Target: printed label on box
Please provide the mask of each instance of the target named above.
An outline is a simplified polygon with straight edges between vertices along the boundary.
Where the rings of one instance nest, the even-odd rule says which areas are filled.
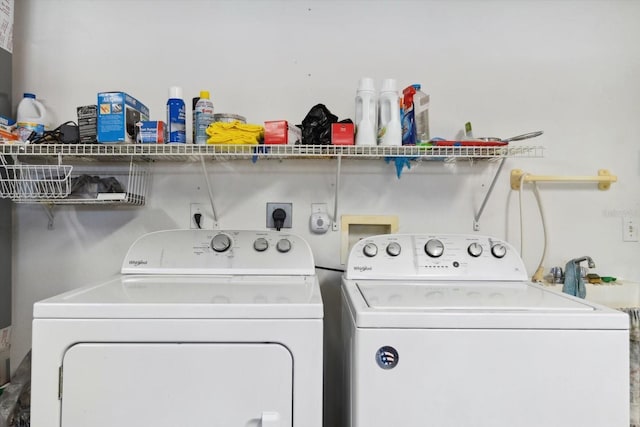
[[[98,142],[103,143],[121,142],[134,143],[136,140],[136,123],[149,120],[149,111],[147,107],[135,98],[123,92],[104,92],[98,94],[98,101],[97,136]]]

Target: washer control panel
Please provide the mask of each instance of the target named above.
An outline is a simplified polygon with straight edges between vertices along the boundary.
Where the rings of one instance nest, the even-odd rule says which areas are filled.
[[[347,264],[345,275],[347,279],[467,280],[527,280],[527,274],[522,260],[514,248],[508,242],[488,236],[448,234],[437,235],[419,234],[387,234],[364,238],[353,246]]]
[[[287,274],[314,275],[315,271],[314,259],[309,245],[300,237],[293,234],[269,230],[263,231],[232,230],[228,231],[208,230],[169,230],[146,234],[133,243],[124,260],[121,271],[124,274],[266,274],[274,275]]]

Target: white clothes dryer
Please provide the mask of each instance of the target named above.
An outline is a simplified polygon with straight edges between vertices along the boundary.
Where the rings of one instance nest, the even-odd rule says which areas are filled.
[[[323,307],[312,254],[309,246],[300,236],[272,231],[234,231],[172,230],[145,234],[131,246],[124,260],[120,276],[103,284],[87,286],[35,303],[33,325],[31,425],[35,427],[191,426],[322,427]]]
[[[355,244],[349,256],[342,286],[346,368],[345,377],[348,400],[346,422],[347,427],[410,427],[427,426],[450,427],[628,427],[629,420],[629,319],[624,313],[547,289],[528,280],[522,260],[508,243],[495,238],[473,235],[407,235],[397,234],[368,237]]]

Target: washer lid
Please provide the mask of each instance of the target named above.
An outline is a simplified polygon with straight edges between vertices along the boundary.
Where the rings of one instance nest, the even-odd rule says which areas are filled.
[[[361,327],[396,327],[411,328],[415,327],[508,328],[603,328],[628,329],[628,316],[621,312],[564,294],[553,291],[529,282],[421,282],[353,281],[345,280],[344,285],[354,310],[357,325]],[[605,317],[612,321],[603,323]]]
[[[263,318],[323,318],[323,309],[317,276],[245,276],[241,275],[225,276],[133,275],[120,277],[99,285],[89,286],[67,292],[34,304],[34,318],[196,318],[200,319]]]
[[[568,311],[594,311],[593,307],[581,302],[565,298],[558,298],[556,294],[545,292],[543,288],[534,287],[518,282],[493,282],[489,283],[467,282],[416,284],[418,283],[403,283],[385,284],[361,282],[357,284],[368,306],[375,309],[419,310],[423,309],[436,310],[471,310],[494,311],[555,311],[559,310]]]

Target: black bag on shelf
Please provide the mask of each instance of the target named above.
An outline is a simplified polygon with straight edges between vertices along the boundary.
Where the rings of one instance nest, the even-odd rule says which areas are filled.
[[[332,114],[324,104],[317,104],[311,109],[303,120],[301,125],[302,131],[302,144],[306,144],[327,145],[331,144],[331,124],[338,122],[338,117]]]

